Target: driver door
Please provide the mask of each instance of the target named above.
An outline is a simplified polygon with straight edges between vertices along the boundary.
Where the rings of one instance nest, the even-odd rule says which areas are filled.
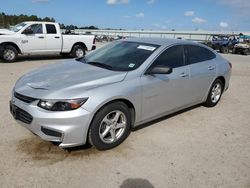
[[[24,53],[44,53],[45,51],[45,42],[44,25],[42,24],[32,24],[23,31],[23,35],[21,41]],[[30,32],[27,32],[28,31]],[[28,34],[25,34],[26,33]]]
[[[184,49],[182,45],[178,45],[169,48],[164,51],[153,63],[150,68],[157,65],[164,65],[172,68],[172,72],[168,74],[162,74],[144,75],[141,77],[142,89],[142,121],[150,119],[167,113],[173,111],[177,109],[185,106],[189,104],[191,96],[189,86],[190,86],[190,82],[189,78],[190,74],[188,65],[185,64],[184,55]]]

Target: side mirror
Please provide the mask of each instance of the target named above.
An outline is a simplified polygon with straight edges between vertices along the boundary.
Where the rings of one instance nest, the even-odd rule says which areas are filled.
[[[172,73],[172,68],[162,65],[157,65],[159,66],[156,66],[146,71],[147,76],[148,75],[161,74],[168,74]]]
[[[33,34],[33,31],[31,29],[27,28],[22,32],[22,34],[29,35]]]

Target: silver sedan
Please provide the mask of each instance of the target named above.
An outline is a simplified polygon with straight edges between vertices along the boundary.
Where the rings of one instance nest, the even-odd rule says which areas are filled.
[[[59,146],[64,148],[82,145],[88,142],[100,150],[109,149],[121,144],[128,136],[132,128],[152,120],[197,104],[203,104],[208,107],[213,107],[218,103],[224,91],[228,89],[232,65],[213,50],[200,44],[184,40],[164,39],[152,39],[140,38],[138,39],[129,39],[113,42],[101,48],[90,53],[84,57],[76,60],[68,60],[64,62],[51,65],[35,70],[21,77],[17,82],[13,90],[10,105],[10,110],[14,118],[25,127],[46,141],[59,142]]]

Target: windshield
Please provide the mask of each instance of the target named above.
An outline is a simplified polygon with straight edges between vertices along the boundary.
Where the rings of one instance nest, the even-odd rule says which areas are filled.
[[[87,55],[83,58],[78,61],[86,62],[85,63],[115,71],[129,71],[134,70],[140,66],[159,46],[157,45],[133,42],[123,41],[116,41],[101,48]]]
[[[21,30],[24,26],[25,26],[27,25],[23,22],[19,24],[18,24],[11,28],[9,29],[12,31],[17,32]]]

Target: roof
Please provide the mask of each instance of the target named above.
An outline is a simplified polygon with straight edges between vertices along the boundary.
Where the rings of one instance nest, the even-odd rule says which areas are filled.
[[[40,23],[43,24],[41,23],[50,24],[55,24],[55,22],[51,22],[41,21],[25,21],[24,23],[28,24],[35,23]]]
[[[129,38],[125,40],[127,41],[143,43],[147,43],[157,45],[164,46],[168,46],[174,44],[197,44],[197,43],[190,41],[182,39],[178,39],[162,38]]]

